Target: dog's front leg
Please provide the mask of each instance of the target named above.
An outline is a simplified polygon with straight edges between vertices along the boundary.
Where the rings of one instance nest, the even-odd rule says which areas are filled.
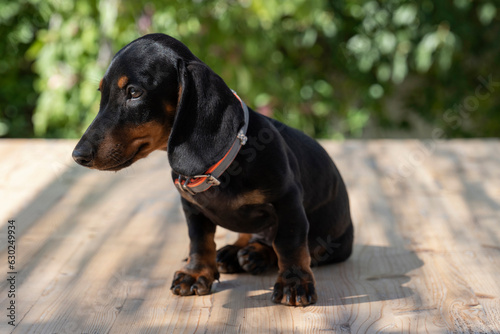
[[[187,220],[190,241],[189,254],[187,264],[180,270],[175,273],[171,288],[174,294],[183,296],[196,294],[200,295],[210,294],[212,285],[215,279],[219,279],[219,273],[216,266],[216,246],[214,240],[216,225],[194,208],[194,206],[182,198],[183,209]]]
[[[275,208],[278,216],[278,228],[273,245],[278,257],[279,273],[272,296],[272,301],[276,303],[283,303],[290,306],[305,306],[310,304],[314,304],[317,300],[314,277],[310,267],[311,260],[307,242],[309,224],[302,203],[300,190],[294,188],[278,201],[274,203]]]

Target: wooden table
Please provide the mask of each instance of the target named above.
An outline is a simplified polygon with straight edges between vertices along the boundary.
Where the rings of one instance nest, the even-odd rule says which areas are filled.
[[[76,165],[70,157],[75,140],[0,140],[0,208],[0,333],[29,333],[322,333],[333,332],[352,333],[461,332],[500,333],[500,142],[496,140],[458,140],[442,142],[406,140],[323,142],[339,167],[348,186],[356,232],[354,254],[347,262],[314,269],[320,302],[305,309],[274,305],[270,299],[275,272],[260,276],[223,274],[210,295],[202,297],[177,297],[169,291],[173,272],[180,267],[187,253],[188,236],[177,192],[171,184],[166,153],[158,152],[118,173],[87,170]],[[9,297],[7,254],[8,219],[15,219],[16,236],[15,299]],[[219,247],[233,240],[235,235],[219,228],[216,241]],[[7,324],[10,300],[15,300],[16,328]]]

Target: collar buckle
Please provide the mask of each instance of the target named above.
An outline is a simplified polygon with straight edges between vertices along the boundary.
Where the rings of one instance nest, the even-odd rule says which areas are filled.
[[[192,178],[193,177],[185,177],[183,181],[183,176],[179,175],[177,181],[176,179],[175,185],[177,185],[182,192],[185,192],[191,194],[193,197],[196,193],[191,190],[188,186]]]
[[[197,175],[192,178],[198,179],[196,178],[206,178],[206,182],[214,186],[217,186],[221,184],[221,182],[216,178],[210,174],[206,174],[208,175]]]
[[[192,195],[196,195],[196,192],[190,187],[189,186],[191,182],[195,182],[200,179],[204,179],[205,183],[210,185],[211,186],[219,186],[221,183],[217,178],[210,174],[205,174],[207,175],[197,175],[190,177],[186,177],[179,175],[175,183],[177,185],[178,185],[180,190],[184,192],[186,192]]]

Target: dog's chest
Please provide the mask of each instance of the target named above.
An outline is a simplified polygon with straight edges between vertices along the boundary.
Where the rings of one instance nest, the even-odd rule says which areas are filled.
[[[256,190],[229,197],[209,192],[198,194],[193,196],[185,193],[181,193],[182,197],[194,205],[197,209],[214,223],[220,226],[239,233],[256,233],[261,232],[273,226],[277,223],[277,218],[274,206],[266,201],[265,195]]]

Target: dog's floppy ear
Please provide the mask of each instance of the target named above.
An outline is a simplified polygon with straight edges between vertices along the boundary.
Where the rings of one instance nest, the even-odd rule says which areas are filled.
[[[239,130],[244,122],[244,117],[241,104],[221,78],[206,65],[198,60],[187,63],[180,58],[177,62],[179,89],[179,101],[173,126],[168,143],[168,156],[171,167],[175,172],[185,176],[191,176],[203,174],[213,165],[223,158],[233,143]]]

